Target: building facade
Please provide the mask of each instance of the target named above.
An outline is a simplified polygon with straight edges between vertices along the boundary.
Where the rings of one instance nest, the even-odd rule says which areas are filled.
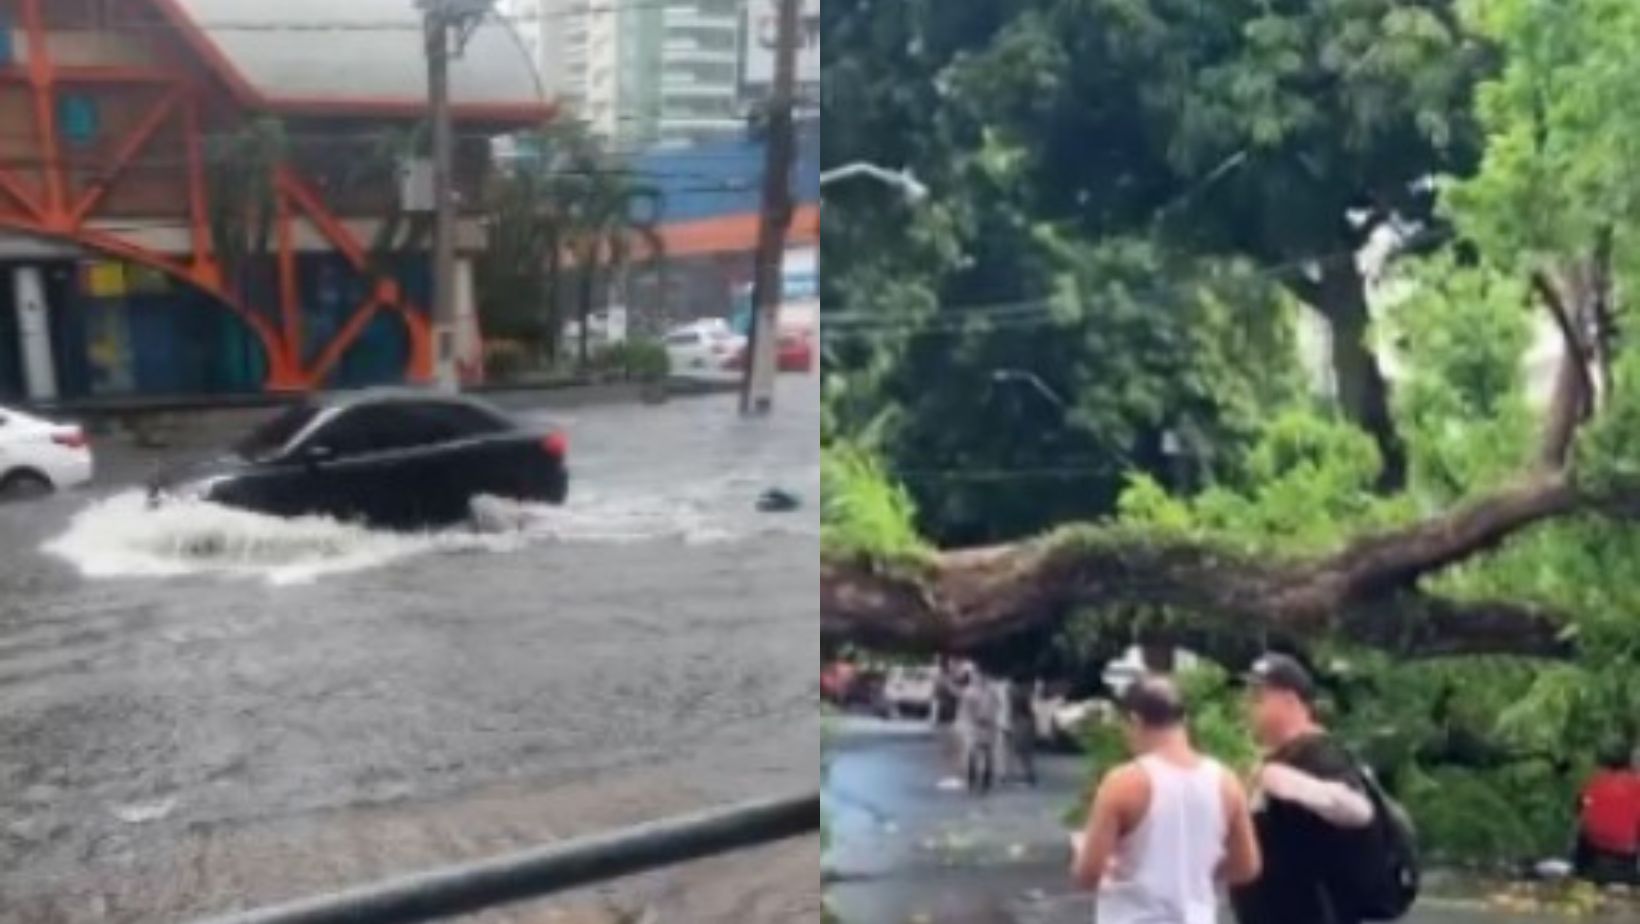
[[[626,301],[637,332],[654,333],[680,323],[708,317],[732,318],[743,314],[754,273],[766,146],[758,141],[737,137],[677,149],[657,148],[635,159],[633,167],[640,181],[660,189],[664,197],[662,234],[667,254],[665,273],[642,270],[629,279]],[[813,269],[803,272],[802,261],[814,268],[820,217],[819,153],[821,128],[817,120],[802,124],[792,182],[796,207],[787,242],[794,253],[787,260],[792,283],[817,284]],[[797,301],[811,296],[800,289],[787,293]]]
[[[719,137],[745,129],[741,91],[743,0],[674,0],[668,3],[611,4],[600,0],[520,0],[513,6],[515,20],[533,48],[544,83],[563,103],[565,108],[623,146],[672,145]]]
[[[405,211],[400,168],[420,145],[426,78],[418,13],[400,0],[285,0],[274,6],[258,0],[0,0],[0,255],[0,396],[47,402],[92,398],[309,389],[427,379],[433,365],[428,316],[428,216]],[[551,111],[536,93],[530,63],[504,28],[481,28],[451,74],[460,137],[457,185],[466,202],[477,202],[493,135],[542,122]],[[468,257],[483,244],[476,222],[465,222],[460,239]]]

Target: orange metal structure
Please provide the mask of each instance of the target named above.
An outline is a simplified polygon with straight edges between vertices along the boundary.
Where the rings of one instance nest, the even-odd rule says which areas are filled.
[[[327,343],[305,342],[297,255],[301,230],[310,229],[359,273],[369,275],[367,248],[294,165],[280,164],[273,179],[276,202],[276,305],[255,304],[226,277],[213,249],[205,142],[207,126],[228,129],[253,115],[299,113],[316,106],[329,118],[400,120],[417,114],[394,102],[270,100],[256,94],[206,38],[194,31],[172,0],[125,0],[165,26],[166,64],[92,66],[59,62],[50,17],[68,6],[59,0],[0,0],[0,12],[22,28],[24,63],[0,71],[0,229],[74,244],[86,251],[151,268],[207,294],[240,319],[259,341],[266,355],[266,389],[303,390],[321,387],[380,311],[402,319],[410,345],[406,378],[426,381],[432,373],[432,345],[427,317],[393,281],[373,280],[368,295]],[[69,92],[97,95],[118,111],[119,130],[90,152],[66,152],[58,121],[62,97]],[[469,114],[467,118],[491,118],[540,123],[546,109]],[[158,247],[152,242],[155,228],[185,231],[186,246]],[[18,110],[26,110],[30,125],[16,125]]]

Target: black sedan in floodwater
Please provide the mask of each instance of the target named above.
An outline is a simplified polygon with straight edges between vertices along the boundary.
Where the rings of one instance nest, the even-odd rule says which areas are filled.
[[[161,472],[149,484],[150,504],[159,505],[174,499],[197,499],[278,516],[325,515],[392,529],[413,529],[454,524],[469,517],[473,498],[490,496],[556,504],[564,502],[568,486],[567,441],[561,430],[526,428],[497,409],[476,400],[433,393],[395,390],[336,395],[293,406],[256,430],[221,457]]]

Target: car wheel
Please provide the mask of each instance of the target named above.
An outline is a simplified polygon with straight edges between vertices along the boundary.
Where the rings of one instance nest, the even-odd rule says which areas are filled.
[[[9,474],[0,480],[0,502],[6,502],[39,498],[50,494],[54,489],[52,482],[41,474],[30,471],[23,471]]]

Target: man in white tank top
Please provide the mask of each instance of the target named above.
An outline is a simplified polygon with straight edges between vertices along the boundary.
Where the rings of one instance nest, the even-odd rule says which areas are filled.
[[[1176,686],[1165,678],[1149,677],[1133,682],[1119,703],[1136,759],[1111,770],[1103,780],[1093,801],[1085,831],[1076,839],[1072,873],[1079,886],[1097,890],[1095,924],[1214,924],[1217,918],[1219,884],[1241,885],[1259,877],[1260,858],[1245,791],[1232,773],[1194,751],[1185,726],[1186,710]]]

